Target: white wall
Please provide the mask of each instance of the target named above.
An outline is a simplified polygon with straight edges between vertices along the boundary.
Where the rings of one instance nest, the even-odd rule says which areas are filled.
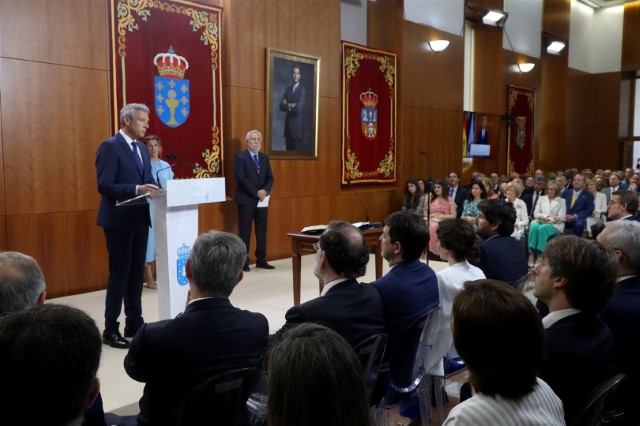
[[[363,45],[367,46],[367,0],[341,0],[341,11],[340,15],[341,25],[341,40],[357,43]]]
[[[541,57],[541,41],[543,2],[540,0],[504,0],[504,11],[509,13],[505,26],[503,34],[503,48],[537,58]]]
[[[429,26],[442,31],[461,36],[464,23],[464,0],[404,0],[405,19],[409,21]]]

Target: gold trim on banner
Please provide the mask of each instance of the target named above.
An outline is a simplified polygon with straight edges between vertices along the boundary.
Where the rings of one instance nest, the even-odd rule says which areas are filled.
[[[219,39],[220,34],[218,22],[221,13],[211,13],[175,4],[171,4],[156,0],[115,0],[119,2],[117,8],[118,16],[118,54],[121,58],[122,74],[122,94],[123,102],[126,106],[126,32],[132,32],[139,29],[134,13],[145,23],[151,15],[151,8],[165,12],[181,14],[191,18],[189,23],[194,33],[203,28],[200,39],[205,46],[210,46],[213,89],[214,93],[212,141],[212,147],[201,153],[207,165],[207,169],[202,168],[197,162],[193,170],[194,178],[221,176],[220,161],[221,150],[220,129],[217,125],[215,116],[216,112],[215,73],[219,65],[218,61]],[[207,5],[194,4],[187,1],[171,0],[177,3],[206,8]]]
[[[388,153],[379,164],[377,171],[377,173],[383,173],[387,178],[395,168],[394,156],[392,151],[390,150]]]
[[[345,166],[348,172],[349,172],[350,178],[358,178],[363,176],[363,173],[358,170],[360,163],[357,159],[356,154],[352,153],[350,149],[347,149],[347,162]]]

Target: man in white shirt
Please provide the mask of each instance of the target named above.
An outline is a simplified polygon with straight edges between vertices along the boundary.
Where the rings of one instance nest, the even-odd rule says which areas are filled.
[[[559,236],[550,240],[543,253],[541,262],[534,268],[535,284],[534,296],[548,305],[550,313],[542,319],[547,343],[547,354],[540,377],[547,382],[563,402],[567,424],[574,424],[577,416],[596,388],[615,375],[615,347],[614,338],[608,327],[597,314],[604,306],[613,293],[617,268],[617,262],[612,252],[595,241],[572,236]]]

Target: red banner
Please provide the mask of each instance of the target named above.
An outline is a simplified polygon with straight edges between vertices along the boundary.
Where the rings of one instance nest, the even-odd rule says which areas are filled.
[[[508,150],[507,167],[508,173],[515,172],[522,174],[533,175],[534,166],[533,161],[533,147],[534,137],[533,133],[534,125],[535,97],[536,93],[534,89],[520,87],[509,84],[508,93],[508,110],[511,118],[508,136]]]
[[[343,91],[342,122],[342,185],[372,183],[391,183],[396,181],[396,96],[397,77],[396,54],[342,41]]]
[[[191,178],[216,177],[222,175],[222,135],[221,50],[221,8],[203,5],[181,0],[108,0],[109,4],[110,82],[113,129],[119,129],[119,111],[126,103],[145,103],[150,109],[150,127],[146,134],[156,134],[162,141],[164,158],[169,153],[175,153],[180,159],[173,168],[176,178]]]

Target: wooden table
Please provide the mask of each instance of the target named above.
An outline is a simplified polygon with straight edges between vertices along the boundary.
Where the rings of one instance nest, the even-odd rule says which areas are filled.
[[[294,305],[300,305],[301,274],[301,256],[310,253],[316,253],[312,245],[320,240],[320,235],[312,235],[300,233],[288,233],[287,235],[291,238],[292,246],[293,285],[294,301]],[[380,248],[381,246],[380,237],[382,233],[382,228],[371,228],[366,230],[362,231],[363,235],[371,253],[375,254],[375,268],[376,278],[382,277],[382,258]],[[320,293],[322,290],[323,284],[319,284]]]

